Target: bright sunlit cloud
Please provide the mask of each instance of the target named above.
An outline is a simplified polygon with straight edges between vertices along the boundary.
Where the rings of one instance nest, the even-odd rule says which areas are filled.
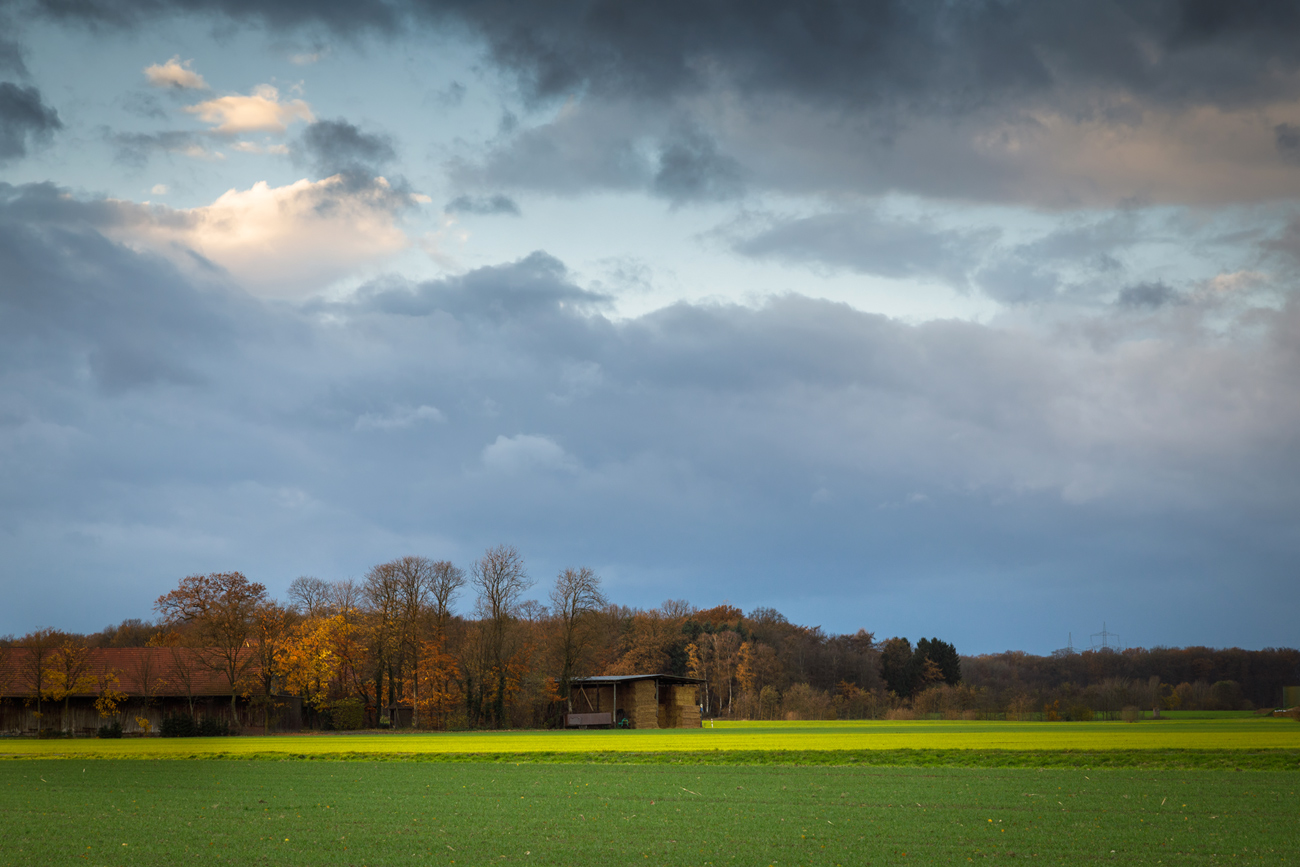
[[[251,132],[268,132],[283,133],[294,122],[310,122],[315,119],[310,107],[304,100],[296,99],[281,102],[278,88],[264,84],[256,87],[250,95],[235,95],[220,97],[187,107],[186,111],[196,115],[204,122],[212,125],[214,132],[225,134],[237,134]]]
[[[175,55],[164,64],[153,64],[143,70],[151,85],[158,87],[186,90],[205,90],[209,88],[203,76],[192,70],[192,60],[180,61],[179,55]]]
[[[128,208],[134,219],[108,229],[113,236],[133,245],[150,247],[188,269],[195,266],[189,250],[227,271],[243,287],[257,294],[278,297],[297,297],[314,293],[360,266],[402,251],[410,242],[399,224],[400,213],[415,204],[409,195],[394,190],[383,177],[357,186],[340,175],[317,181],[302,180],[277,188],[262,181],[245,190],[230,190],[208,205],[176,211],[158,205],[148,211]]]

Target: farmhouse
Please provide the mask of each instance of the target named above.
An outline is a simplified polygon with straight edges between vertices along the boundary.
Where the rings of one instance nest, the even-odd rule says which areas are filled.
[[[80,735],[93,734],[98,727],[116,719],[127,733],[158,731],[164,716],[181,715],[231,722],[245,731],[259,732],[264,726],[281,730],[297,730],[301,724],[301,698],[252,695],[256,670],[238,685],[235,719],[231,713],[231,689],[228,679],[219,670],[210,650],[176,647],[146,647],[142,648],[95,648],[85,650],[72,671],[60,671],[49,659],[39,660],[27,648],[13,648],[0,659],[0,733],[18,734],[33,733],[39,728],[69,731]]]
[[[699,728],[701,724],[699,707],[696,698],[698,685],[704,681],[699,678],[660,674],[612,675],[574,679],[571,683],[569,710],[565,721],[567,727],[616,725],[639,729],[672,728]]]

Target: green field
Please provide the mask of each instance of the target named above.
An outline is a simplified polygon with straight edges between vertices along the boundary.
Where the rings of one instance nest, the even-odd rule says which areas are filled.
[[[1230,717],[1205,719],[1176,719],[1135,723],[1109,722],[1074,723],[1012,722],[892,722],[870,721],[779,723],[730,722],[693,730],[597,730],[400,734],[378,733],[222,738],[79,740],[0,739],[0,757],[56,757],[185,758],[213,755],[261,757],[300,756],[508,755],[531,754],[767,752],[771,751],[846,752],[919,750],[1088,752],[1185,750],[1216,751],[1300,750],[1300,725],[1287,719]]]
[[[1103,862],[1151,864],[1300,863],[1295,815],[1300,779],[1300,726],[1289,720],[1221,716],[1126,723],[905,722],[731,723],[690,731],[485,732],[449,734],[372,733],[225,738],[0,741],[0,789],[0,865],[70,862],[109,865],[171,865],[179,862],[361,865],[529,863],[542,864],[947,864],[1013,857],[1060,864]]]
[[[370,864],[701,864],[852,865],[950,864],[1014,857],[1055,864],[1117,863],[1148,864],[1299,863],[1300,842],[1294,835],[1299,774],[1291,772],[743,767],[714,767],[390,762],[37,760],[0,763],[0,854],[4,864],[170,865],[179,863]]]

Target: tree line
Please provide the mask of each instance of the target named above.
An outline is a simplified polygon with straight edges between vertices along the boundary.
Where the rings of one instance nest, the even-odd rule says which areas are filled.
[[[870,631],[839,635],[792,623],[770,607],[745,613],[728,604],[702,609],[674,599],[653,610],[611,604],[591,568],[563,569],[545,591],[546,603],[527,597],[535,586],[517,549],[504,544],[489,549],[465,570],[449,562],[411,555],[374,566],[359,580],[326,581],[306,576],[293,580],[283,601],[272,599],[264,586],[236,572],[187,576],[155,602],[156,620],[131,619],[87,637],[46,629],[0,642],[0,696],[25,700],[43,715],[46,702],[62,703],[64,717],[71,696],[93,694],[102,716],[109,717],[128,701],[146,702],[165,692],[193,696],[197,682],[217,680],[228,691],[232,714],[241,699],[261,708],[266,722],[284,695],[302,698],[305,724],[318,729],[402,725],[431,729],[558,726],[575,678],[595,674],[676,674],[701,678],[698,699],[704,716],[761,719],[906,718],[918,716],[1078,718],[1117,714],[1125,707],[1239,708],[1273,703],[1282,685],[1298,680],[1300,653],[1289,649],[1253,651],[1194,648],[1034,656],[1018,652],[962,658],[953,645],[937,638],[877,640]],[[95,647],[165,647],[161,669],[131,674],[143,695],[128,696],[118,689],[118,674],[93,664]],[[456,613],[456,602],[467,593],[473,598],[467,614]],[[4,662],[14,648],[26,648],[17,667]]]

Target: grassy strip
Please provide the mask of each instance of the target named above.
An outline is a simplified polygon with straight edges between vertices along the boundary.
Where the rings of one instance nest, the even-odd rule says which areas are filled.
[[[525,764],[850,767],[1056,768],[1071,769],[1111,768],[1300,771],[1300,750],[1198,750],[1176,749],[1154,750],[1027,750],[899,749],[895,750],[727,750],[654,752],[598,751],[580,753],[569,751],[477,752],[340,751],[329,753],[254,752],[168,752],[155,755],[103,756],[95,758],[165,760],[308,761]],[[0,755],[0,759],[85,759],[83,755]]]

